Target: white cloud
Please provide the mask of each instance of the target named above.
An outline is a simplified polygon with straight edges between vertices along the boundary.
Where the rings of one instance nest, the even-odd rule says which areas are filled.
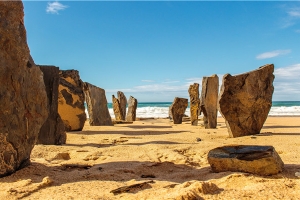
[[[142,80],[142,82],[156,82],[153,80]]]
[[[46,10],[47,13],[56,14],[58,14],[58,12],[67,8],[68,6],[62,4],[57,1],[53,2],[48,2],[48,4]]]
[[[276,57],[281,55],[285,55],[290,53],[292,51],[288,49],[289,50],[278,50],[267,52],[265,52],[256,56],[256,59],[260,60],[263,59],[271,58]]]
[[[300,7],[294,7],[296,8],[292,8],[287,12],[289,16],[297,18],[300,18]]]
[[[286,79],[290,80],[292,79],[296,79],[300,81],[299,76],[300,78],[300,64],[296,64],[294,65],[293,65],[281,68],[275,69],[274,73],[276,77],[276,79]]]
[[[295,6],[293,7],[288,7],[288,8],[284,6],[284,7],[286,14],[286,18],[285,16],[282,20],[282,28],[287,28],[292,26],[298,23],[300,19],[300,7]]]
[[[300,29],[299,29],[294,32],[299,33],[300,33]]]

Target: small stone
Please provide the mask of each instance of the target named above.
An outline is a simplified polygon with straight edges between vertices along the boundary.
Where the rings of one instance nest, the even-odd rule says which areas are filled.
[[[295,175],[296,176],[299,178],[300,178],[300,172],[296,172]]]
[[[197,142],[199,142],[203,140],[200,138],[196,138]]]

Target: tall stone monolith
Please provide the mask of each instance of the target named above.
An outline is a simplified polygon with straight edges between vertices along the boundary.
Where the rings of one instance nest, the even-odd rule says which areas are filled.
[[[86,118],[85,108],[84,103],[85,99],[83,89],[83,83],[81,79],[77,70],[60,70],[60,82],[59,86],[58,105],[58,111],[64,123],[66,131],[79,131],[83,129]]]
[[[120,104],[119,99],[117,99],[113,94],[112,97],[112,104],[115,117],[115,120],[123,120],[124,116],[123,118],[123,112],[122,112]]]
[[[41,70],[43,72],[43,76],[44,82],[46,89],[48,106],[47,106],[49,114],[47,119],[46,121],[41,128],[39,134],[37,142],[37,144],[52,145],[58,145],[65,144],[66,142],[66,134],[64,124],[59,114],[58,113],[58,97],[59,75],[59,68],[54,66],[46,66],[38,65],[38,66]]]
[[[46,120],[48,115],[47,108],[47,97],[42,72],[35,64],[31,58],[29,49],[27,44],[26,31],[24,25],[24,18],[23,5],[21,1],[0,1],[0,177],[8,175],[30,164],[30,154],[36,142],[40,128]]]
[[[170,111],[172,115],[173,123],[176,124],[180,124],[182,123],[182,119],[186,110],[186,109],[188,105],[188,99],[184,98],[175,97],[175,98],[170,108]]]
[[[234,76],[228,74],[224,75],[219,98],[219,111],[225,119],[226,124],[230,137],[236,137],[248,135],[259,134],[267,117],[272,105],[272,97],[274,88],[273,86],[274,74],[273,76],[274,68],[274,64],[267,64],[256,70]]]
[[[190,113],[191,125],[198,125],[198,119],[200,106],[199,89],[199,84],[197,83],[192,84],[194,85],[190,85],[188,92],[189,92],[190,100]]]
[[[219,79],[217,75],[213,75],[210,77],[203,77],[202,82],[202,87],[200,105],[200,112],[204,115],[203,119],[204,123],[204,127],[208,129],[212,128],[216,128],[217,124],[217,116],[218,108],[217,108],[219,85]]]
[[[105,94],[105,90],[86,82],[84,84],[84,90],[88,109],[89,119],[89,124],[92,126],[111,126],[113,125],[111,117],[108,109],[106,96]]]
[[[138,103],[137,99],[136,99],[133,97],[131,95],[128,101],[128,110],[126,118],[126,121],[135,121],[136,119],[136,112]]]
[[[125,120],[126,116],[126,109],[127,101],[126,97],[123,92],[119,91],[118,90],[117,94],[120,106],[120,107],[122,114],[122,120]]]

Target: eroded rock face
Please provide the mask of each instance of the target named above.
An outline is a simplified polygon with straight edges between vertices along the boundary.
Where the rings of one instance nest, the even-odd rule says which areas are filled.
[[[123,112],[122,112],[119,100],[117,98],[116,99],[114,95],[112,95],[112,101],[113,109],[115,116],[115,120],[123,120],[124,116],[123,118]]]
[[[133,97],[131,95],[128,101],[128,112],[126,117],[126,121],[135,121],[136,119],[136,115],[137,103],[138,105],[137,99],[136,99]]]
[[[37,144],[54,145],[58,145],[65,144],[66,142],[66,136],[65,127],[63,122],[59,114],[58,113],[58,97],[59,75],[59,68],[54,66],[46,66],[38,65],[38,66],[41,70],[43,73],[43,78],[46,89],[48,106],[47,106],[49,114],[47,119],[46,121],[41,128],[39,134],[37,142]]]
[[[174,125],[175,124],[180,124],[182,123],[182,119],[184,115],[186,109],[188,105],[188,99],[184,98],[175,97],[175,98],[170,108],[170,109],[172,116]]]
[[[30,154],[36,142],[40,128],[48,117],[47,106],[47,98],[41,70],[36,66],[30,56],[30,52],[27,44],[26,31],[24,25],[24,20],[23,5],[21,1],[0,1],[0,91],[0,177],[10,174],[30,164]]]
[[[217,105],[218,99],[219,83],[219,79],[217,75],[213,75],[210,77],[203,77],[202,81],[202,85],[200,109],[200,113],[203,113],[204,117],[203,118],[205,128],[209,129],[212,128],[216,128],[217,124],[217,112],[218,110]]]
[[[208,161],[211,166],[213,172],[219,172],[229,171],[236,172],[246,172],[261,175],[272,175],[277,174],[283,170],[284,164],[280,157],[272,146],[262,146],[240,145],[235,145],[237,146],[231,145],[233,146],[225,146],[216,148],[211,150],[208,154]]]
[[[118,90],[117,94],[120,106],[120,107],[122,114],[122,120],[125,120],[126,114],[126,109],[127,101],[126,97],[123,92],[119,91]]]
[[[191,125],[198,125],[198,120],[200,104],[199,91],[199,84],[197,83],[192,84],[194,85],[190,85],[188,92],[189,92],[190,100],[190,113]]]
[[[92,126],[111,126],[113,125],[112,121],[107,105],[107,101],[104,89],[100,88],[89,83],[85,82],[84,85],[84,90],[86,98],[86,102],[88,107],[89,120],[89,124]]]
[[[80,131],[83,127],[86,120],[86,116],[84,104],[85,99],[83,89],[83,83],[80,78],[78,70],[60,70],[60,82],[59,86],[58,105],[58,112],[62,119],[64,123],[66,131]]]
[[[230,137],[236,137],[255,134],[259,134],[267,117],[272,105],[272,97],[274,88],[273,86],[274,74],[273,76],[274,67],[273,63],[263,66],[256,70],[235,76],[228,74],[224,75],[219,98],[219,111],[225,119],[226,124]]]

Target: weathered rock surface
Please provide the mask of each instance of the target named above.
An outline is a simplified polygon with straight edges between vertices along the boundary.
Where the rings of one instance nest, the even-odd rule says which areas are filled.
[[[182,123],[182,119],[186,110],[186,109],[188,105],[188,99],[184,98],[175,97],[175,98],[170,108],[171,113],[172,115],[173,123],[176,124],[180,124]]]
[[[219,79],[217,75],[213,75],[210,77],[203,77],[202,81],[202,85],[200,109],[200,113],[203,113],[204,117],[203,118],[205,128],[209,129],[212,128],[216,128],[217,124],[217,114],[218,108],[217,108],[219,85]]]
[[[89,120],[89,124],[92,126],[111,126],[113,125],[111,117],[108,110],[107,101],[104,89],[100,88],[89,83],[85,82],[84,85],[84,90],[86,98],[86,102],[88,107]]]
[[[119,91],[118,90],[117,94],[120,106],[120,107],[122,114],[122,120],[125,120],[126,116],[126,111],[127,99],[123,92]]]
[[[66,131],[80,131],[83,127],[86,120],[86,116],[84,103],[85,99],[83,89],[83,83],[80,78],[78,70],[60,70],[60,82],[59,86],[58,105],[58,111],[64,123]]]
[[[200,106],[199,89],[199,84],[197,83],[192,84],[194,85],[190,85],[188,92],[189,92],[190,100],[190,115],[191,125],[198,125],[198,118],[200,111]]]
[[[30,154],[36,142],[40,128],[48,117],[47,106],[47,98],[41,70],[35,64],[30,56],[30,52],[26,40],[26,32],[23,19],[24,19],[23,5],[21,1],[0,1],[0,91],[0,177],[10,174],[30,164]]]
[[[283,170],[284,164],[279,156],[275,150],[273,146],[262,146],[240,145],[234,146],[225,146],[216,148],[209,151],[208,156],[208,161],[211,166],[213,172],[219,172],[230,171],[237,172],[246,172],[261,175],[272,175],[277,174]]]
[[[116,99],[114,95],[112,95],[112,101],[113,109],[115,116],[115,120],[123,120],[124,116],[123,118],[123,112],[122,112],[119,100],[117,98]]]
[[[126,121],[135,121],[136,119],[136,115],[137,103],[138,105],[137,99],[136,99],[133,97],[131,95],[128,101],[128,110],[126,118]]]
[[[37,144],[54,145],[60,145],[66,143],[66,136],[65,127],[63,122],[58,112],[58,98],[59,76],[59,68],[54,66],[45,66],[37,65],[43,73],[43,78],[46,89],[48,106],[47,105],[49,115],[46,121],[41,128],[38,137]]]
[[[255,134],[259,134],[267,117],[272,105],[272,96],[274,88],[273,86],[274,74],[273,76],[274,67],[273,63],[263,66],[256,70],[235,76],[228,74],[224,75],[221,89],[219,97],[219,111],[225,119],[226,124],[230,137],[236,137]]]

